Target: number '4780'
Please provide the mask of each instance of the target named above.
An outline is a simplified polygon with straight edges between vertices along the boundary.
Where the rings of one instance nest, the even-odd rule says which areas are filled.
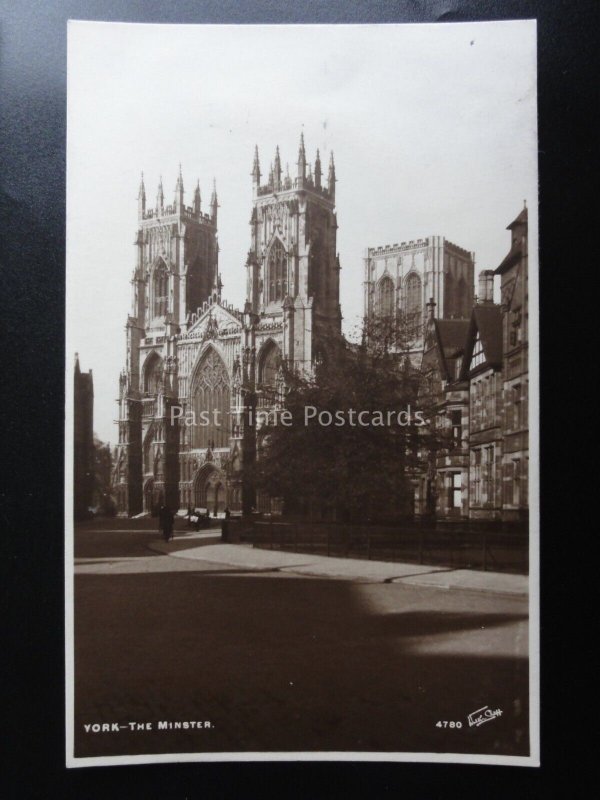
[[[462,728],[463,725],[461,721],[453,721],[441,720],[436,723],[436,727],[441,728],[445,728],[458,729]]]

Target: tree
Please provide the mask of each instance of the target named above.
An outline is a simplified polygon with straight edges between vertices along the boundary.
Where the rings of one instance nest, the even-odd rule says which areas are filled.
[[[106,515],[112,515],[116,512],[116,507],[111,495],[112,454],[111,453],[110,444],[104,443],[94,434],[94,491],[93,495],[94,499],[94,504],[100,513]]]
[[[413,491],[411,479],[421,463],[421,452],[426,443],[429,429],[417,406],[421,375],[409,358],[410,340],[402,321],[382,318],[364,327],[360,346],[341,341],[327,349],[318,360],[311,375],[303,375],[285,370],[286,394],[277,412],[270,414],[257,433],[258,450],[254,479],[258,489],[283,499],[285,513],[311,513],[322,517],[335,514],[338,519],[386,519],[413,514]]]

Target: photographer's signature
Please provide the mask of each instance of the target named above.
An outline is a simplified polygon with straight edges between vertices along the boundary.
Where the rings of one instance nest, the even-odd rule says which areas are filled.
[[[469,727],[478,727],[485,723],[493,720],[503,714],[502,709],[492,709],[487,706],[485,706],[467,715],[468,719]]]

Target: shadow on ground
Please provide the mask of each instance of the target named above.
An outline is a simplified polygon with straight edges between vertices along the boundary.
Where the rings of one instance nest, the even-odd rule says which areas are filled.
[[[75,756],[121,755],[141,753],[291,751],[381,751],[528,754],[528,671],[526,659],[504,656],[495,643],[498,637],[511,638],[510,627],[524,619],[525,604],[480,598],[487,611],[473,611],[464,605],[475,601],[447,593],[398,586],[358,587],[355,583],[273,574],[235,576],[230,569],[211,569],[157,574],[77,575],[75,581]],[[152,723],[153,731],[121,731],[117,733],[84,733],[84,723]],[[501,716],[477,728],[467,726],[467,714],[487,705],[503,710]],[[393,613],[376,613],[363,592],[385,592],[394,599]],[[194,730],[156,730],[158,722],[209,721],[211,727]],[[427,652],[428,642],[450,634],[459,654]],[[462,721],[462,729],[438,727],[438,721]],[[460,650],[463,637],[481,644]]]

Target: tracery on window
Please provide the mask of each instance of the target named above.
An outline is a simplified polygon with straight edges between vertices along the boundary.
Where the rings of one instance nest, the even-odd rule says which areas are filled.
[[[419,275],[415,273],[411,273],[407,278],[405,283],[404,302],[404,309],[405,317],[408,329],[411,334],[417,336],[419,335],[422,323],[422,284]]]
[[[230,411],[230,389],[229,378],[226,367],[218,353],[211,346],[204,355],[193,383],[192,394],[192,405],[196,424],[192,429],[193,448],[218,447],[226,447],[229,443]]]
[[[377,290],[377,312],[379,316],[386,317],[392,317],[394,314],[394,284],[392,280],[389,276],[384,276],[379,283]]]
[[[163,260],[155,268],[153,276],[153,316],[156,317],[164,316],[168,310],[168,271]]]
[[[287,256],[282,243],[279,239],[276,239],[270,248],[267,265],[267,303],[283,300],[288,293],[287,280]]]

